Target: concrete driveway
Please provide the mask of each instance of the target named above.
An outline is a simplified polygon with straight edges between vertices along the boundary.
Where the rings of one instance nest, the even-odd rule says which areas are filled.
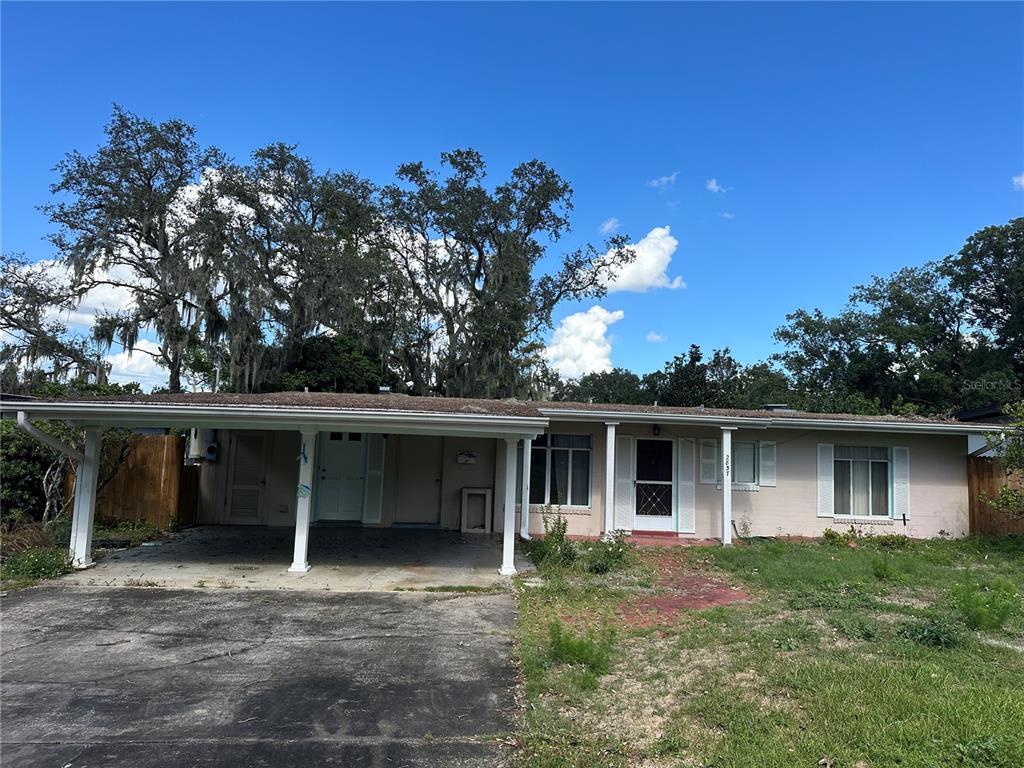
[[[493,766],[502,764],[497,738],[513,729],[516,672],[509,658],[515,611],[511,593],[479,594],[385,593],[332,593],[77,587],[57,584],[11,593],[2,602],[2,724],[0,766],[61,768],[179,766]]]

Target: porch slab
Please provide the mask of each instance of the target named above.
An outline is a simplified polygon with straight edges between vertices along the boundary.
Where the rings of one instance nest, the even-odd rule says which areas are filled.
[[[379,529],[331,526],[311,527],[308,559],[312,569],[305,573],[289,573],[294,537],[292,528],[233,526],[202,526],[181,531],[154,543],[112,553],[87,570],[74,572],[62,578],[63,583],[81,586],[117,586],[211,589],[227,588],[347,592],[462,587],[485,588],[508,583],[498,573],[502,555],[500,537],[429,529]],[[531,568],[528,560],[517,553],[516,568],[522,572]]]

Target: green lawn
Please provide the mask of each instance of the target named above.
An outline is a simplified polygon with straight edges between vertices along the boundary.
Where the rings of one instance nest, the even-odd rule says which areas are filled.
[[[725,548],[677,548],[636,553],[627,568],[594,576],[579,568],[547,568],[541,586],[518,586],[520,617],[518,647],[524,671],[527,706],[516,753],[522,766],[619,766],[812,767],[828,759],[835,768],[881,766],[1024,766],[1024,540],[907,542],[897,536],[855,541],[855,549],[839,537],[831,543],[764,542]],[[672,611],[653,627],[638,626],[619,606],[678,593],[690,573],[719,580],[748,592],[751,600],[712,608]]]

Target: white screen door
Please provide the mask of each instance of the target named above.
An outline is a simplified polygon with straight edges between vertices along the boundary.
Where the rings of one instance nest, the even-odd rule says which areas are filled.
[[[636,439],[636,466],[634,492],[634,530],[645,531],[675,531],[673,470],[674,464],[674,441],[669,439]]]

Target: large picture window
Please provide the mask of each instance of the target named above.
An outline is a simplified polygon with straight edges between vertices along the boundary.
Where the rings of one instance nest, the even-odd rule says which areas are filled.
[[[890,515],[890,453],[887,447],[848,446],[836,445],[834,449],[834,512],[836,516],[877,517]]]
[[[531,449],[530,504],[561,506],[591,506],[592,440],[591,435],[567,434],[540,435],[533,440]],[[518,475],[521,480],[522,464],[520,456]]]

